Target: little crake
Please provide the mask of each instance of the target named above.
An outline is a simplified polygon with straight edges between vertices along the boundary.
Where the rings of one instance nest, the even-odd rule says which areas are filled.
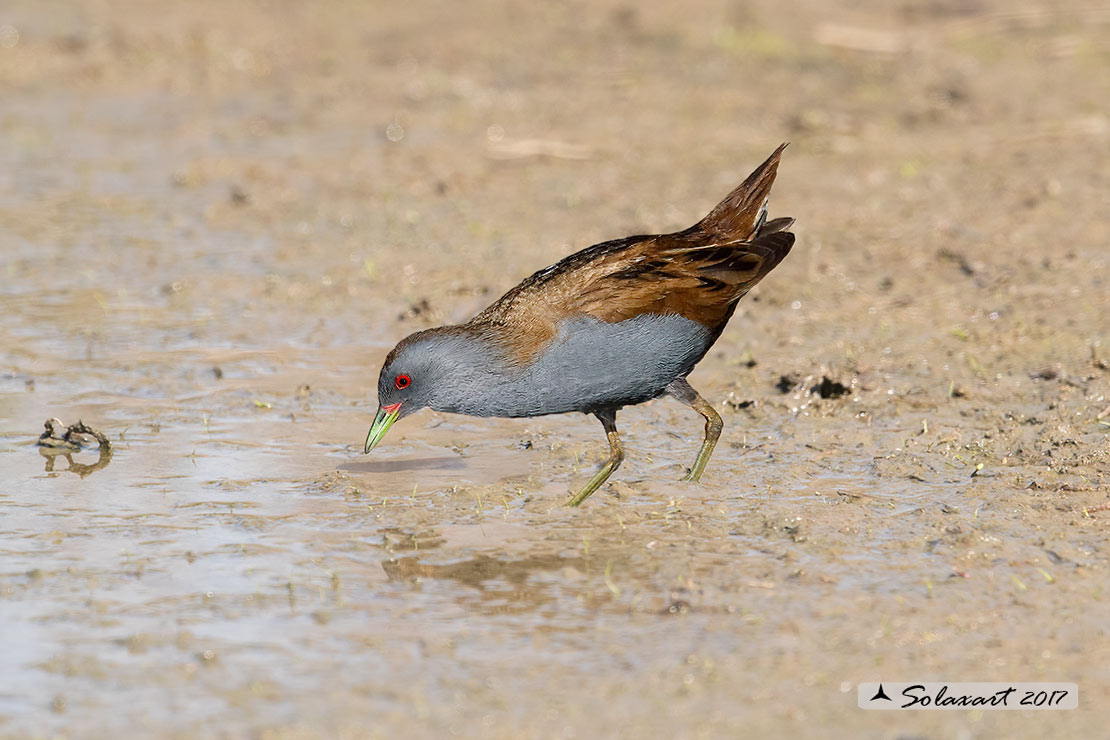
[[[791,218],[767,219],[766,204],[785,143],[698,224],[673,234],[629,237],[594,245],[532,275],[465,324],[421,331],[403,339],[387,356],[378,381],[379,408],[364,445],[370,453],[395,421],[423,408],[476,416],[527,417],[576,411],[595,415],[605,427],[611,454],[600,470],[568,503],[577,506],[606,481],[624,458],[615,420],[618,409],[668,395],[698,411],[706,420],[704,441],[686,480],[698,481],[723,428],[719,414],[685,380],[720,335],[741,298],[787,256],[794,242]]]

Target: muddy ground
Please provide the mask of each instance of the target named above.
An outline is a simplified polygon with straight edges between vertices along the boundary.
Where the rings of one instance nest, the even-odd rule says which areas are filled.
[[[1110,12],[1105,4],[973,2],[542,3],[4,2],[0,21],[0,737],[676,737],[1034,738],[1103,736],[1110,699],[1110,488],[1110,218]],[[423,412],[398,424],[371,457],[361,455],[383,354],[407,332],[468,317],[532,271],[601,239],[684,228],[702,215],[782,141],[789,140],[771,210],[798,219],[795,251],[748,299],[690,381],[721,410],[726,432],[700,486],[677,483],[698,448],[700,417],[667,399],[621,413],[628,461],[579,511],[560,506],[606,455],[600,424],[584,415],[491,421]],[[867,712],[856,709],[856,684],[876,680],[1067,681],[1080,685],[1080,709],[1069,712]],[[48,456],[33,444],[47,417],[87,421],[109,434],[114,452]]]

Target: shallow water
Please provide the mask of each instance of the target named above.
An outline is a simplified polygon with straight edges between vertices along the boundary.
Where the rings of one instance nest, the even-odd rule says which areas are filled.
[[[394,735],[492,737],[1098,737],[1110,689],[1105,621],[1108,504],[1107,223],[1102,202],[1109,153],[1105,115],[1105,19],[1082,11],[1027,11],[1016,26],[1003,6],[891,19],[881,40],[907,44],[893,57],[842,30],[875,25],[894,11],[814,5],[801,15],[757,2],[748,21],[706,4],[689,9],[550,6],[532,26],[483,4],[481,23],[459,10],[335,5],[317,9],[132,3],[57,13],[20,1],[0,13],[0,495],[0,737],[385,737]],[[371,457],[361,455],[382,357],[407,332],[468,317],[528,273],[601,238],[686,227],[789,135],[771,214],[798,216],[798,247],[748,299],[690,381],[720,408],[726,431],[700,486],[678,483],[700,442],[701,417],[666,399],[623,411],[618,420],[629,458],[611,481],[576,511],[560,505],[602,463],[606,443],[597,420],[578,415],[515,420],[475,419],[424,412],[398,423]],[[856,709],[855,685],[878,680],[1077,681],[1081,709],[1067,713],[868,713]],[[113,454],[46,455],[34,442],[48,417],[93,424],[112,438]],[[821,398],[822,377],[844,384],[844,394]]]

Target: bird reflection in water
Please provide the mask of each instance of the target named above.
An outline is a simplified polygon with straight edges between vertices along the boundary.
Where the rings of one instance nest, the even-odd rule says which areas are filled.
[[[532,610],[536,604],[550,601],[556,598],[555,594],[548,593],[552,585],[548,582],[539,582],[531,577],[538,573],[559,573],[567,570],[583,574],[589,571],[587,559],[580,557],[564,557],[557,555],[535,555],[516,560],[503,560],[480,553],[469,560],[440,564],[423,563],[417,554],[381,562],[389,581],[417,583],[424,580],[449,580],[479,591],[481,604],[470,604],[479,610],[494,613],[501,613]]]

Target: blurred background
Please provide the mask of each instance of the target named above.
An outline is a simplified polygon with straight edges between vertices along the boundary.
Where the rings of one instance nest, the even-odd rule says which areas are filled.
[[[5,2],[0,8],[0,400],[0,736],[442,737],[809,736],[826,726],[860,738],[1097,736],[1110,682],[1104,623],[1110,375],[1107,195],[1110,177],[1110,4],[1070,2],[550,2]],[[700,418],[663,400],[621,414],[629,462],[580,512],[558,504],[604,457],[604,439],[594,419],[477,420],[429,413],[404,420],[372,457],[361,457],[381,360],[397,340],[420,328],[465,320],[530,273],[598,240],[682,229],[698,220],[781,142],[788,141],[770,213],[797,217],[795,251],[745,302],[691,381],[725,416],[726,434],[700,488],[675,484],[698,447]],[[1068,713],[864,713],[855,708],[856,683],[881,680],[1079,681],[1081,709]],[[33,442],[49,416],[96,425],[113,440],[114,454],[41,455]]]

